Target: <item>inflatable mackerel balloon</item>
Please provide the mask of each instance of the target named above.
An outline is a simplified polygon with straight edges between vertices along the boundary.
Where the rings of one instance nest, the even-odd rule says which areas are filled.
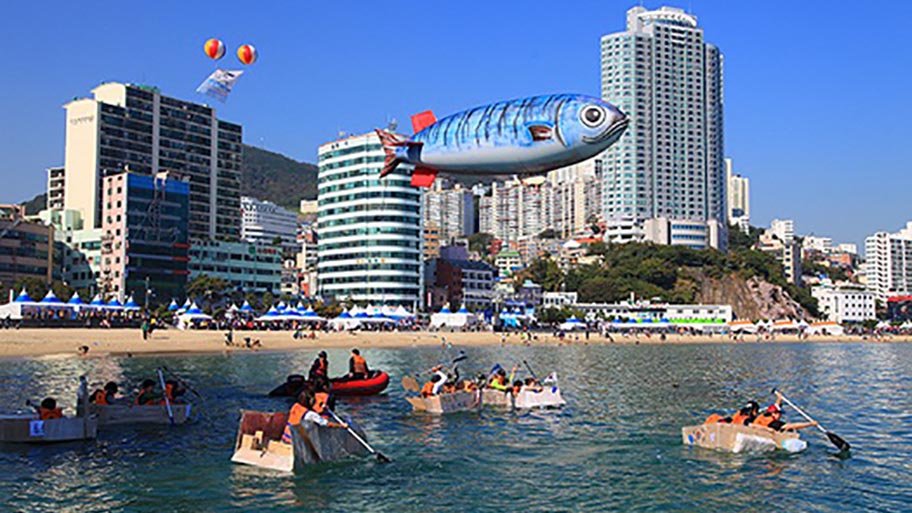
[[[377,130],[387,156],[380,177],[393,173],[401,163],[414,166],[411,183],[415,186],[430,187],[438,173],[451,174],[523,175],[543,173],[594,157],[619,139],[628,125],[629,118],[616,107],[597,98],[582,95],[554,94],[494,103],[453,114],[438,121],[430,110],[411,117],[414,133],[410,139],[384,130]]]

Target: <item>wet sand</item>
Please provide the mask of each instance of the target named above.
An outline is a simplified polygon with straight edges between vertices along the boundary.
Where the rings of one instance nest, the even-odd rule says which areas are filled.
[[[204,353],[234,351],[252,351],[246,347],[226,346],[223,331],[183,331],[175,329],[159,330],[144,342],[138,329],[22,329],[18,330],[0,330],[0,357],[18,357],[48,355],[77,355],[79,346],[89,346],[88,358],[114,354],[185,353]],[[397,332],[317,333],[316,339],[293,339],[290,331],[239,331],[234,333],[235,344],[243,344],[244,338],[259,339],[262,347],[255,350],[313,350],[319,348],[357,347],[368,348],[433,346],[447,343],[460,346],[495,345],[503,343],[502,334],[490,332]],[[663,342],[658,335],[611,334],[613,341],[591,332],[588,341],[583,332],[569,333],[562,341],[548,333],[538,333],[531,344],[538,345],[622,343],[626,344],[683,343],[756,343],[758,337],[747,335],[735,342],[727,336],[667,335]],[[812,336],[804,342],[875,342],[871,337],[852,336],[832,337],[826,336]],[[528,344],[525,336],[509,333],[505,338],[507,344]],[[773,342],[798,342],[798,337],[793,335],[777,335]],[[894,336],[878,340],[890,342],[912,341],[910,336]]]

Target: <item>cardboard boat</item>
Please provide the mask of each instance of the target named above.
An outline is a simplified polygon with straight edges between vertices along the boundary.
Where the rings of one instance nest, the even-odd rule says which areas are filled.
[[[80,385],[77,400],[79,414],[75,417],[63,417],[58,419],[40,420],[37,414],[20,414],[0,416],[0,442],[7,443],[35,443],[39,444],[87,440],[91,440],[97,438],[98,420],[95,415],[84,415],[85,409],[88,403],[87,394],[87,384],[83,376],[80,380]]]
[[[286,472],[290,472],[305,465],[338,460],[367,454],[367,450],[344,429],[320,426],[307,421],[292,427],[292,443],[288,444],[281,441],[287,420],[287,413],[283,412],[270,413],[242,410],[232,462]],[[354,423],[348,423],[362,439],[367,439],[362,429]]]
[[[523,388],[517,396],[508,391],[501,391],[490,388],[483,389],[483,402],[485,406],[505,407],[513,409],[556,408],[560,408],[566,404],[561,395],[560,390],[557,386],[546,386],[539,391]]]
[[[479,390],[475,392],[461,392],[447,393],[436,395],[429,397],[406,397],[407,401],[411,404],[414,412],[425,412],[435,414],[443,414],[476,410],[480,410],[483,403],[483,398]]]
[[[756,452],[771,452],[777,450],[784,450],[788,452],[800,452],[807,448],[807,443],[800,439],[800,435],[796,432],[779,432],[760,427],[742,425],[726,423],[712,423],[686,427],[682,427],[682,438],[685,445],[693,446],[735,453]]]
[[[99,426],[134,424],[158,424],[171,425],[166,405],[137,405],[129,403],[115,404],[108,405],[89,404],[89,413],[97,415]],[[176,403],[171,405],[174,424],[184,424],[191,417],[191,404]]]

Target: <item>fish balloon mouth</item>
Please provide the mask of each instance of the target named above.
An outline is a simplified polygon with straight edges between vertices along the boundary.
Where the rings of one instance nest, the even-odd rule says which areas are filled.
[[[625,117],[613,123],[607,130],[594,137],[584,136],[582,137],[582,141],[588,144],[598,144],[607,141],[611,141],[612,143],[620,137],[629,125],[629,118]]]

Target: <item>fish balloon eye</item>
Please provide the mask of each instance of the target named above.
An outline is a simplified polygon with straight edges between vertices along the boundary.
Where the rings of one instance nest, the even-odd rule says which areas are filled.
[[[601,124],[605,117],[603,109],[597,106],[589,106],[584,108],[581,114],[581,120],[586,126],[595,127]]]

